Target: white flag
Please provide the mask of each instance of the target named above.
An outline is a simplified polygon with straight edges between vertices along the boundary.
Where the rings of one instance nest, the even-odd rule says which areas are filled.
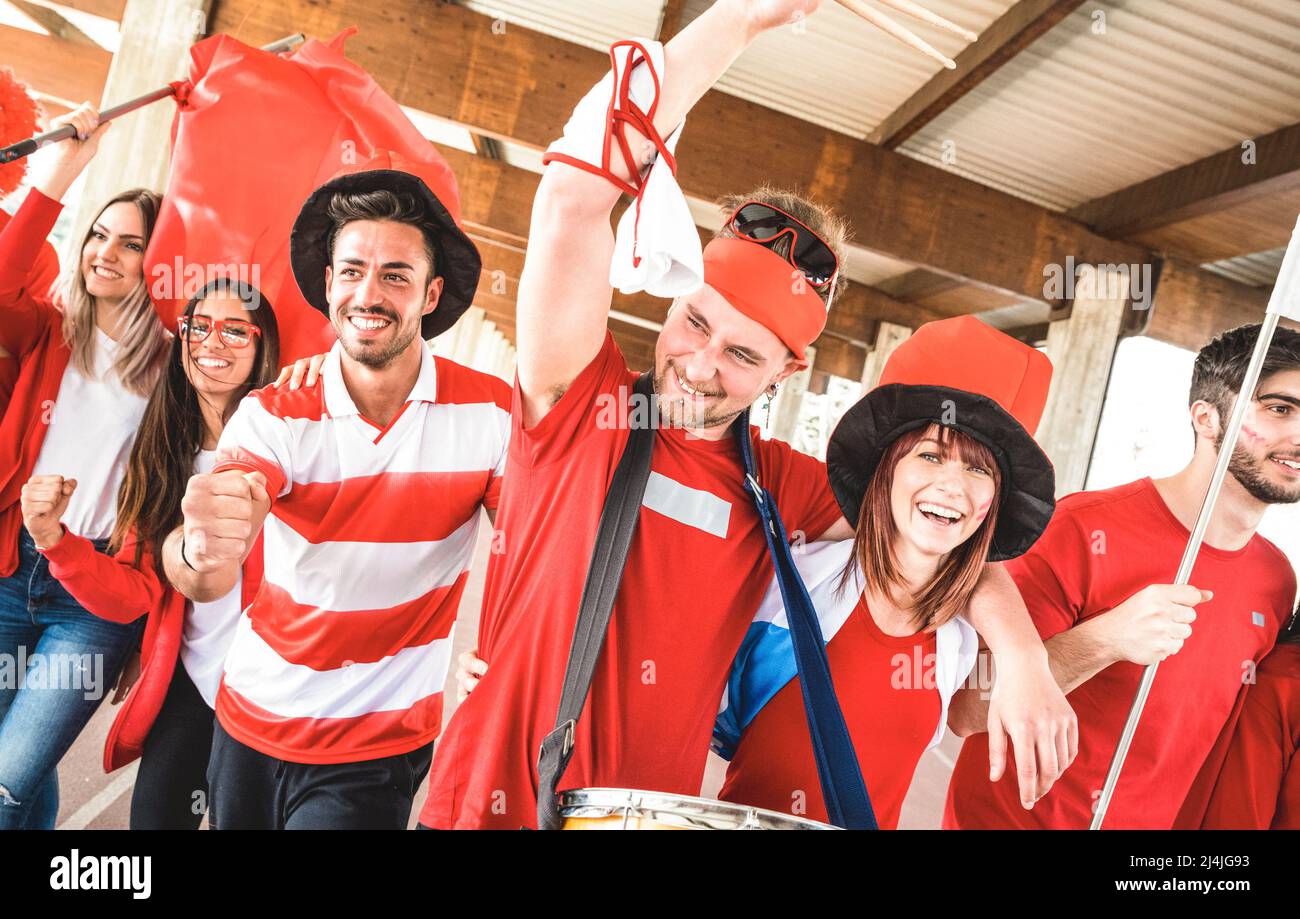
[[[1300,322],[1300,218],[1297,224],[1287,248],[1268,306],[1268,313],[1274,313]]]

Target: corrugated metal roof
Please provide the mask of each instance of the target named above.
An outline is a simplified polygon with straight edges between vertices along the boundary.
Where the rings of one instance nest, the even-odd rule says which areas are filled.
[[[1285,0],[1102,0],[1085,4],[900,147],[901,152],[940,166],[943,142],[955,142],[956,162],[944,168],[1050,207],[1064,209],[1112,192],[1300,120],[1300,2]],[[1104,35],[1093,32],[1098,21],[1104,25]]]
[[[942,67],[855,16],[832,0],[825,0],[818,12],[805,21],[761,35],[718,83],[719,90],[857,137],[864,137]],[[474,11],[604,52],[612,41],[635,36],[654,36],[658,30],[664,4],[650,0],[600,0],[599,4],[577,0],[462,0],[462,4]],[[925,8],[978,33],[1013,5],[1016,0],[923,0]],[[966,46],[965,39],[882,6],[879,10],[905,26],[952,58]],[[710,6],[713,0],[686,0],[681,23],[688,23]]]
[[[1280,271],[1281,264],[1286,250],[1282,247],[1269,251],[1205,264],[1201,266],[1207,270],[1236,281],[1253,286],[1271,288],[1275,282]]]
[[[495,0],[489,3],[478,0],[461,0],[460,4],[476,12],[596,50],[607,51],[611,43],[617,40],[635,37],[654,37],[658,30],[663,4],[654,0],[535,0]]]
[[[943,67],[859,18],[831,0],[825,0],[818,12],[805,21],[761,35],[717,83],[720,90],[859,138],[866,136]],[[927,9],[978,34],[1014,4],[1015,0],[921,0]],[[871,4],[949,56],[954,57],[968,45],[963,38],[875,3]],[[689,21],[709,6],[711,0],[687,0],[684,21]]]

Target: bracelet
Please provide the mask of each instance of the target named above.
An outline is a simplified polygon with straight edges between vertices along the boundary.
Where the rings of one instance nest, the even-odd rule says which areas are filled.
[[[185,554],[185,538],[183,533],[180,548],[180,555],[184,564],[189,568],[196,573],[198,573],[196,568],[189,562]]]

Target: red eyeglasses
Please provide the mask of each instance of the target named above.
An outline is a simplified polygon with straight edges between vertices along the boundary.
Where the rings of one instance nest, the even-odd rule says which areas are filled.
[[[215,330],[223,343],[233,348],[245,348],[261,335],[261,329],[249,321],[236,319],[223,319],[213,320],[204,316],[195,315],[190,317],[181,316],[178,320],[178,332],[192,344],[203,342]]]
[[[778,241],[785,237],[790,237],[789,249],[782,256],[804,274],[809,284],[819,289],[832,285],[839,269],[839,262],[834,252],[824,240],[802,222],[775,206],[758,201],[748,201],[738,207],[726,224],[736,235],[758,243],[776,251]]]

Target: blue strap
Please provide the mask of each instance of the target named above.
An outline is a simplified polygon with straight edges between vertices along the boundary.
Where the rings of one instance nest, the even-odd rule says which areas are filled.
[[[759,483],[755,470],[748,411],[735,422],[735,430],[744,468],[746,489],[753,499],[762,524],[787,616],[818,775],[830,822],[846,829],[878,829],[877,824],[850,735],[834,690],[825,644],[817,616],[806,588],[794,565],[785,528],[774,499]]]

